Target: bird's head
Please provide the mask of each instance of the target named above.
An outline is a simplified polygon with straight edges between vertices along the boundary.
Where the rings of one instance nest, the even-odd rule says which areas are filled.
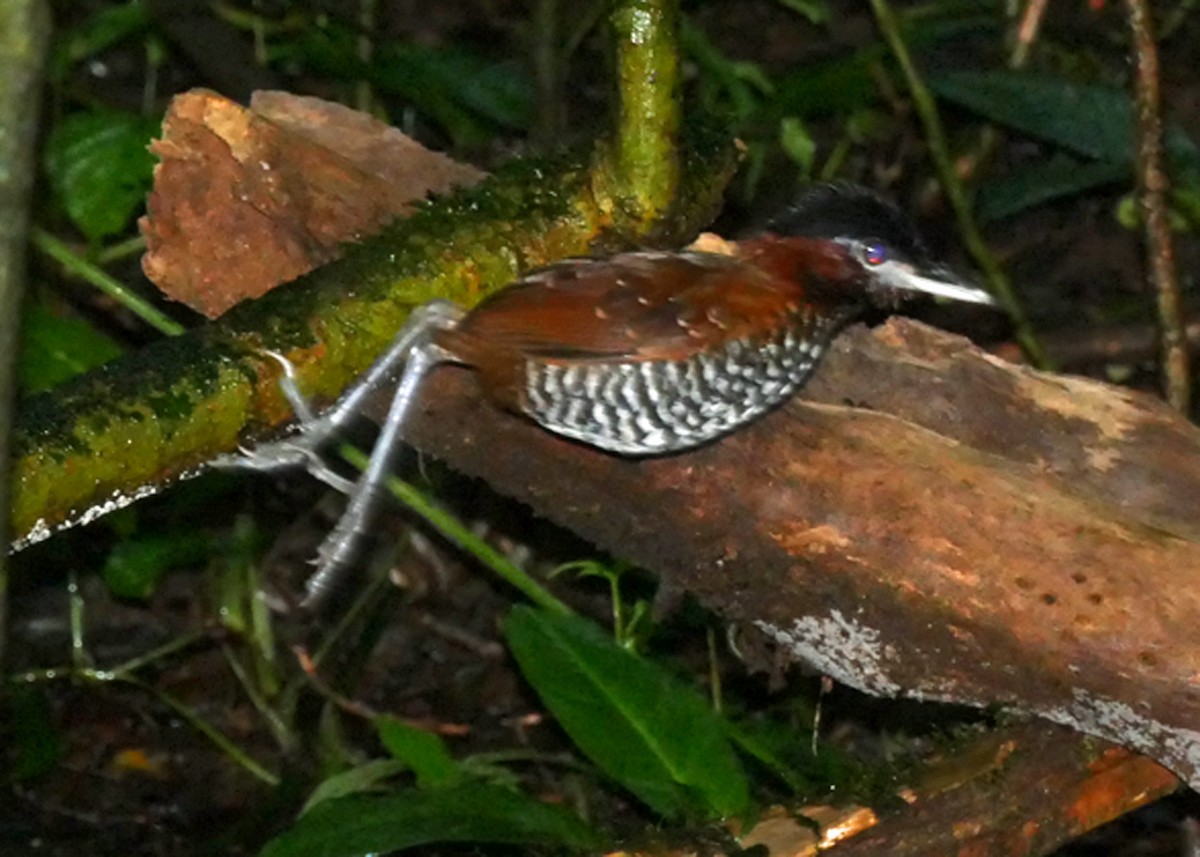
[[[862,272],[855,285],[865,291],[863,296],[868,303],[882,309],[893,309],[910,299],[925,295],[992,306],[997,304],[987,292],[971,284],[933,260],[910,219],[898,208],[869,189],[846,183],[813,185],[807,189],[788,210],[771,222],[767,231],[783,237],[795,237],[828,242],[852,264],[852,269]]]

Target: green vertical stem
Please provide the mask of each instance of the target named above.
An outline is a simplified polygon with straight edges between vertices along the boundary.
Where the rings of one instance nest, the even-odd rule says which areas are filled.
[[[536,102],[535,113],[532,131],[535,142],[541,145],[551,144],[562,136],[564,121],[564,100],[562,79],[566,64],[564,56],[560,53],[562,0],[535,0],[531,17],[529,41],[532,57]]]
[[[604,174],[611,203],[618,205],[636,219],[653,220],[666,214],[675,200],[680,180],[679,141],[682,113],[680,102],[679,19],[678,0],[628,0],[618,3],[610,17],[616,45],[617,102],[614,138]]]
[[[46,0],[12,0],[0,4],[0,514],[0,537],[7,537],[8,510],[11,499],[9,449],[15,397],[15,364],[18,351],[20,310],[25,278],[25,261],[30,191],[35,170],[34,152],[38,123],[38,108],[41,102],[41,78],[51,27]],[[7,633],[7,563],[5,553],[0,551],[0,664],[3,660]]]
[[[183,333],[185,328],[154,306],[98,267],[74,253],[67,244],[45,230],[35,227],[31,234],[31,243],[48,256],[61,264],[67,272],[82,279],[116,301],[121,305],[163,334],[174,336]]]
[[[374,113],[374,96],[371,84],[367,78],[367,70],[372,62],[377,0],[359,0],[358,20],[359,34],[357,41],[357,57],[362,66],[362,75],[355,85],[355,108],[366,113]]]

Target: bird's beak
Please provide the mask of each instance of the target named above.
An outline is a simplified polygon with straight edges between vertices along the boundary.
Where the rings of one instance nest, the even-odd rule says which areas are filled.
[[[921,274],[913,266],[896,264],[885,276],[888,286],[901,293],[924,294],[959,301],[998,307],[996,300],[987,292],[979,288],[968,285],[947,270],[939,268]]]

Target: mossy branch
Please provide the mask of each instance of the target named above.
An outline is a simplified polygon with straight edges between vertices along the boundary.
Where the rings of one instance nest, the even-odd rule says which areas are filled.
[[[664,217],[677,200],[681,172],[679,145],[682,111],[680,102],[679,19],[678,0],[632,0],[617,4],[609,19],[617,44],[616,69],[618,93],[612,146],[602,148],[598,168],[598,189],[605,198],[602,204],[648,225]]]
[[[733,146],[724,134],[696,130],[682,146],[676,142],[679,112],[673,91],[667,102],[634,75],[622,78],[617,138],[597,147],[597,157],[518,160],[476,187],[437,201],[354,249],[342,258],[180,337],[158,343],[22,404],[15,436],[13,532],[18,544],[34,542],[60,527],[87,520],[154,491],[247,440],[269,434],[292,416],[276,385],[279,368],[263,351],[283,352],[296,366],[303,389],[317,400],[331,400],[382,351],[413,307],[440,296],[469,306],[529,268],[603,246],[683,242],[713,216],[736,161]],[[626,54],[658,46],[650,73],[674,80],[674,44],[675,2],[624,3],[614,14],[619,20],[628,7],[638,25],[624,34],[618,53],[620,67],[636,65]],[[610,154],[625,151],[616,170]],[[613,206],[613,199],[641,201]]]

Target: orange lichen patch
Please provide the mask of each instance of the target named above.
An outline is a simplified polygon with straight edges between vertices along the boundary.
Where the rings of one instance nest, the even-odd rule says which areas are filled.
[[[850,545],[850,540],[840,530],[830,525],[820,525],[813,527],[798,527],[793,530],[771,534],[776,542],[791,554],[822,554],[831,550],[845,548]]]
[[[1148,758],[1135,755],[1123,749],[1111,747],[1091,766],[1096,775],[1082,783],[1075,799],[1067,809],[1068,816],[1083,829],[1091,829],[1143,804],[1176,781],[1175,776]]]
[[[166,779],[166,758],[164,753],[147,753],[143,748],[124,748],[114,753],[110,762],[110,768],[116,774],[137,774],[157,779]]]
[[[147,275],[167,295],[212,318],[242,300],[261,294],[341,255],[341,245],[376,232],[429,194],[479,182],[485,173],[425,148],[369,116],[329,102],[277,92],[256,92],[249,109],[209,91],[195,90],[174,98],[163,124],[163,136],[150,147],[160,159],[148,204],[149,214],[139,223],[148,248],[142,264]]]
[[[974,819],[963,821],[955,822],[952,826],[955,837],[959,839],[971,839],[979,835],[983,830],[982,823]]]
[[[708,232],[701,232],[687,248],[694,251],[727,255],[735,255],[737,251],[737,245],[714,233]]]
[[[860,806],[836,808],[834,817],[825,817],[819,811],[819,807],[804,811],[805,815],[814,819],[821,826],[821,840],[819,850],[825,850],[836,844],[878,824],[878,817],[872,808]]]
[[[977,587],[981,582],[980,575],[969,569],[933,561],[927,561],[923,564],[927,574],[936,576],[947,580],[960,587],[971,588]]]

